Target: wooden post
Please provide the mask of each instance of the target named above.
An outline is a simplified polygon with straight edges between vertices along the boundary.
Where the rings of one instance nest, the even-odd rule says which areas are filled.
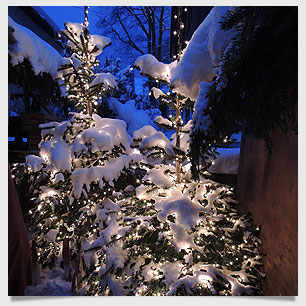
[[[65,278],[67,281],[71,281],[71,268],[70,255],[69,244],[69,240],[66,238],[64,238],[63,243],[63,249],[62,253],[63,263],[65,274]]]
[[[40,268],[38,260],[37,247],[37,245],[35,241],[33,239],[32,244],[32,249],[31,247],[32,255],[32,277],[33,285],[36,285],[41,283]]]

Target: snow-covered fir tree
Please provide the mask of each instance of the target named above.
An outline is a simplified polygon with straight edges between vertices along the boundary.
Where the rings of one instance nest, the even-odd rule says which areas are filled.
[[[175,159],[176,161],[176,173],[177,181],[180,182],[181,178],[181,165],[186,159],[186,149],[185,151],[181,149],[181,139],[190,129],[190,122],[185,126],[181,116],[181,111],[185,108],[191,108],[194,102],[177,92],[172,88],[170,86],[170,72],[171,66],[176,65],[176,61],[169,65],[161,63],[151,54],[147,54],[139,57],[135,62],[135,67],[139,69],[142,75],[145,75],[154,80],[158,83],[162,83],[168,85],[169,89],[167,93],[165,93],[160,89],[156,87],[152,87],[150,94],[153,94],[154,97],[174,110],[174,116],[170,113],[169,119],[161,116],[157,116],[154,121],[159,127],[165,130],[172,130],[176,132],[171,136],[175,139],[174,144],[179,150],[181,154],[178,153]],[[186,139],[182,142],[186,144]]]
[[[192,180],[189,160],[185,157],[188,147],[177,141],[181,133],[189,134],[190,122],[184,128],[178,115],[173,122],[163,117],[155,121],[160,124],[176,130],[175,144],[171,142],[163,133],[148,125],[136,131],[130,136],[125,122],[117,119],[103,118],[96,114],[91,114],[90,105],[100,97],[90,91],[96,88],[100,92],[109,85],[107,76],[92,75],[93,52],[73,54],[69,66],[61,69],[70,97],[80,109],[81,113],[71,113],[71,119],[59,123],[55,122],[40,125],[42,138],[39,147],[39,155],[27,155],[25,164],[13,164],[12,171],[16,184],[28,183],[32,207],[29,211],[30,228],[33,251],[37,250],[38,262],[34,262],[37,272],[41,266],[45,286],[58,284],[67,289],[65,294],[94,295],[252,295],[262,294],[258,283],[264,275],[260,271],[262,263],[260,249],[259,229],[254,227],[248,215],[241,216],[234,207],[235,203],[233,190],[229,187],[212,181],[200,175],[199,181]],[[92,36],[87,35],[86,16],[84,25],[66,23],[66,37],[82,37],[70,46],[83,46]],[[150,76],[154,70],[165,75],[155,75],[158,80],[167,80],[169,66],[153,60],[148,54],[145,59],[151,58]],[[178,111],[184,102],[177,93],[161,94],[158,89],[153,89],[153,94],[174,104]],[[180,163],[179,176],[176,161],[179,155],[185,163]],[[28,287],[29,295],[43,284]],[[74,59],[80,60],[79,71],[74,64]]]
[[[72,109],[91,115],[93,112],[93,107],[97,106],[99,101],[101,101],[106,92],[117,87],[115,77],[110,73],[94,73],[94,67],[99,65],[99,62],[97,58],[107,46],[111,45],[111,41],[109,38],[98,35],[90,35],[87,24],[87,10],[85,7],[85,20],[84,25],[76,23],[68,22],[65,23],[65,29],[60,32],[60,35],[62,35],[67,39],[66,48],[71,55],[69,58],[63,58],[61,65],[58,69],[59,72],[57,78],[58,80],[62,80],[63,92],[67,94],[68,101]]]

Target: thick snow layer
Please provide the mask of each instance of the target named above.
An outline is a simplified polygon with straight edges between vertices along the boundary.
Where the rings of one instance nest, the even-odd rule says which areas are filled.
[[[178,190],[174,189],[174,191],[168,196],[166,200],[155,203],[155,208],[160,211],[158,214],[158,220],[165,221],[169,215],[175,215],[176,221],[175,223],[187,228],[194,228],[202,218],[199,215],[200,212],[204,212],[205,210],[201,205],[196,202],[191,201],[190,198],[184,195]]]
[[[80,197],[83,190],[84,184],[89,192],[90,188],[90,183],[97,180],[102,181],[103,178],[106,182],[111,182],[119,177],[124,167],[128,167],[132,159],[131,157],[126,155],[122,155],[115,159],[107,161],[104,166],[94,166],[96,167],[78,169],[74,170],[71,175],[71,179],[73,187],[73,191],[74,197],[78,199]]]
[[[66,142],[58,137],[55,137],[50,140],[43,143],[40,147],[40,153],[41,157],[50,162],[53,164],[56,171],[66,171],[70,172],[71,168],[71,155],[69,147]]]
[[[103,49],[110,45],[111,45],[111,40],[107,37],[102,36],[98,35],[89,35],[88,50],[91,51],[95,48],[95,46],[99,49],[96,51],[91,53],[91,55],[96,56],[100,55],[102,53]],[[69,22],[70,21],[64,23],[66,30],[63,31],[67,34],[67,31],[71,32],[72,34],[73,39],[79,43],[81,43],[81,41],[80,36],[83,35],[84,37],[84,32],[85,26],[81,24],[77,23]],[[70,43],[70,44],[73,50],[75,48],[74,44]]]
[[[14,29],[13,35],[17,42],[16,44],[9,48],[9,52],[12,58],[10,62],[14,65],[21,63],[24,59],[28,59],[32,66],[35,74],[37,74],[44,72],[50,73],[52,77],[56,77],[57,73],[57,69],[62,58],[60,54],[51,46],[28,29],[16,23],[9,15],[8,20],[8,25]]]
[[[179,63],[171,69],[171,84],[176,88],[174,89],[192,100],[196,100],[199,89],[199,84],[204,81],[207,82],[212,82],[214,77],[218,75],[218,67],[219,63],[222,58],[222,54],[225,49],[235,34],[234,30],[224,31],[220,29],[220,22],[228,10],[233,10],[235,7],[221,6],[215,6],[194,33],[184,52],[184,53]]]
[[[90,84],[89,87],[93,87],[98,85],[103,84],[106,89],[111,88],[116,88],[117,86],[116,80],[114,76],[110,73],[97,73],[94,79]]]
[[[100,186],[103,186],[102,178],[112,184],[112,180],[117,178],[120,174],[121,170],[133,160],[137,162],[142,157],[138,154],[133,154],[130,144],[131,137],[127,134],[126,128],[127,126],[124,121],[116,119],[102,118],[96,114],[93,114],[93,126],[83,130],[83,126],[75,121],[77,117],[81,117],[86,118],[86,115],[72,114],[74,116],[70,121],[54,122],[38,125],[42,129],[42,136],[48,135],[48,138],[41,142],[39,146],[40,150],[40,157],[32,155],[27,156],[26,164],[33,171],[40,171],[44,163],[47,163],[46,171],[56,174],[52,179],[52,183],[55,184],[64,180],[63,172],[71,173],[73,163],[75,169],[71,176],[75,197],[79,198],[82,192],[86,193],[82,185],[86,185],[88,192],[90,183],[98,179]],[[87,154],[89,149],[91,153],[102,152],[107,152],[108,154],[116,147],[122,146],[125,148],[124,152],[131,155],[127,155],[121,156],[114,160],[106,161],[104,165],[100,164],[101,167],[95,167],[88,169],[79,169],[80,166],[78,157],[82,152]],[[68,134],[64,141],[63,136],[70,127],[75,136]]]
[[[157,131],[154,127],[150,125],[147,125],[141,128],[142,129],[136,130],[133,134],[133,140],[141,140],[147,137],[151,136],[156,133],[157,133]]]
[[[158,61],[154,56],[150,54],[146,54],[141,56],[137,58],[135,62],[135,66],[140,69],[140,73],[144,75],[147,75],[154,78],[168,82],[170,81],[170,69],[169,65]]]
[[[85,26],[78,23],[75,23],[67,21],[67,22],[64,23],[65,28],[72,33],[73,33],[74,37],[75,40],[79,39],[80,35],[84,35],[84,32]]]
[[[149,148],[158,147],[163,149],[167,155],[171,156],[175,156],[174,148],[175,150],[175,148],[179,149],[174,145],[172,144],[162,132],[158,132],[154,134],[143,139],[139,149],[145,149]]]
[[[238,174],[239,161],[240,153],[240,148],[218,148],[217,150],[220,154],[208,170],[209,172],[214,173],[234,174]]]
[[[40,171],[43,166],[42,164],[45,163],[45,160],[42,158],[38,156],[32,155],[27,155],[26,158],[26,163],[28,167],[30,167],[33,172],[35,172]]]
[[[102,118],[96,114],[93,114],[93,118],[95,122],[96,128],[99,128],[104,130],[111,135],[112,135],[113,139],[113,145],[120,145],[120,143],[124,146],[126,151],[129,153],[130,151],[130,138],[126,131],[127,127],[127,125],[125,121],[117,119],[106,118]]]
[[[143,177],[143,181],[145,181],[147,180],[157,186],[168,187],[169,187],[172,185],[172,181],[171,180],[168,176],[164,174],[165,170],[164,166],[159,168],[155,167],[155,168],[149,170],[145,176]]]
[[[96,45],[99,49],[100,50],[90,53],[94,56],[97,56],[102,53],[103,49],[112,44],[110,38],[98,35],[90,35],[89,40],[89,51],[92,51]]]
[[[134,100],[130,100],[126,102],[123,104],[117,100],[115,99],[109,99],[109,106],[117,115],[117,117],[123,120],[127,123],[129,135],[133,135],[134,131],[135,131],[143,127],[149,125],[149,127],[152,123],[152,122],[150,118],[146,112],[144,110],[138,109],[135,106],[135,102]]]
[[[85,131],[77,136],[75,141],[73,145],[73,152],[79,152],[85,150],[87,150],[85,144],[92,144],[91,151],[94,153],[98,151],[111,151],[115,146],[119,146],[121,142],[126,147],[128,147],[126,140],[125,135],[122,136],[118,131],[115,124],[109,124],[99,128],[95,127],[86,129]]]

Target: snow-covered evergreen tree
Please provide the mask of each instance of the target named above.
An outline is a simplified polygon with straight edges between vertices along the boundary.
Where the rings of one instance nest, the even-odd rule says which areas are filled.
[[[193,105],[193,101],[180,94],[170,87],[170,72],[171,66],[175,66],[177,63],[176,61],[168,65],[160,62],[151,54],[147,54],[139,57],[135,62],[135,67],[140,69],[141,74],[145,75],[154,80],[158,83],[161,82],[169,86],[169,91],[165,94],[161,89],[154,87],[151,90],[150,94],[153,94],[155,99],[159,99],[162,103],[166,103],[170,108],[174,110],[175,115],[170,114],[170,120],[161,116],[157,116],[154,121],[159,126],[163,129],[175,131],[175,146],[180,149],[181,147],[181,143],[182,129],[184,129],[184,123],[181,116],[181,111],[185,108],[191,108]],[[177,181],[180,182],[181,178],[181,164],[186,159],[185,152],[181,154],[176,155],[176,173]]]
[[[65,36],[67,40],[66,48],[71,55],[69,58],[63,58],[61,65],[58,70],[59,72],[57,78],[62,80],[63,91],[66,91],[68,95],[68,100],[72,106],[72,108],[83,113],[91,115],[93,111],[92,108],[98,105],[99,100],[101,100],[105,93],[112,88],[116,88],[116,81],[113,75],[109,73],[94,73],[94,67],[99,65],[99,61],[96,57],[102,53],[103,49],[112,44],[109,38],[98,35],[91,35],[86,25],[87,21],[87,10],[85,7],[85,20],[84,25],[76,23],[68,22],[65,23],[65,30],[61,30],[61,35]]]

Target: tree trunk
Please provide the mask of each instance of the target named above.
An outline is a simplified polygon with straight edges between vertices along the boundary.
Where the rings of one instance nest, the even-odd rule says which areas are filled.
[[[179,149],[180,147],[180,105],[179,100],[177,100],[176,115],[176,145]],[[180,182],[181,180],[181,163],[179,159],[180,158],[176,158],[176,170],[177,182]]]
[[[159,23],[159,35],[158,39],[157,54],[157,58],[160,62],[161,61],[162,53],[162,46],[163,30],[163,24],[164,6],[162,6],[161,9]]]
[[[88,115],[91,116],[92,116],[92,104],[88,99],[87,104]]]
[[[155,20],[155,10],[154,8],[151,12],[152,28],[152,48],[153,54],[156,58],[157,54],[156,37],[156,33]]]

